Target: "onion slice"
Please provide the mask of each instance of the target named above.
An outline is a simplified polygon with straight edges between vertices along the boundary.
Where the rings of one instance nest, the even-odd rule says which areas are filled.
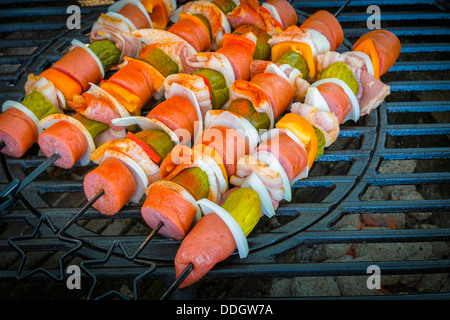
[[[142,116],[130,116],[126,117],[113,119],[111,121],[114,125],[119,126],[128,126],[136,124],[143,130],[153,129],[165,132],[171,138],[172,142],[176,144],[180,144],[180,141],[177,135],[169,128],[165,124],[158,120]],[[191,140],[186,139],[186,143]]]
[[[315,30],[311,29],[305,29],[305,31],[307,30],[311,34],[313,42],[316,48],[317,52],[317,54],[322,54],[326,52],[330,51],[330,43],[326,37],[319,32]]]
[[[39,121],[38,126],[42,128],[42,129],[46,129],[60,121],[65,121],[70,123],[74,125],[82,132],[86,139],[88,146],[87,150],[79,160],[81,165],[84,166],[88,165],[90,161],[90,154],[96,149],[95,144],[93,139],[91,135],[84,125],[80,122],[74,118],[68,115],[60,113],[54,113],[56,114],[51,114],[45,117]]]
[[[312,106],[316,108],[321,111],[324,111],[329,112],[330,110],[328,105],[326,101],[323,97],[319,90],[316,86],[312,86],[308,87],[304,103]]]
[[[257,192],[260,198],[261,204],[261,209],[263,213],[270,218],[275,215],[275,211],[269,193],[264,184],[261,180],[256,173],[252,172],[249,176],[246,177],[241,186],[243,188],[250,188]]]
[[[364,59],[367,70],[368,71],[370,75],[374,76],[374,71],[372,62],[370,58],[366,53],[359,51],[348,51],[341,54],[348,57],[350,54],[354,54]]]
[[[239,115],[229,111],[221,110],[211,110],[206,113],[205,118],[205,129],[216,126],[224,126],[235,130],[243,137],[244,137],[249,146],[250,153],[254,151],[258,145],[259,137],[258,132],[254,126],[245,118]]]
[[[249,249],[247,240],[243,231],[240,226],[230,213],[215,203],[206,199],[197,200],[197,204],[201,207],[204,215],[208,214],[213,213],[217,214],[224,222],[227,225],[235,240],[240,258],[244,258],[248,255]]]

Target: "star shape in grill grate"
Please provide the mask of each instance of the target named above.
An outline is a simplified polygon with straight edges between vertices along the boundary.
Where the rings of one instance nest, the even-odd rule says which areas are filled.
[[[63,263],[64,259],[80,249],[82,245],[82,241],[71,238],[64,237],[57,229],[53,224],[48,216],[42,215],[39,219],[34,229],[32,234],[29,235],[9,237],[8,241],[9,245],[15,249],[21,256],[21,262],[17,270],[16,277],[19,280],[33,275],[38,273],[42,273],[57,281],[62,281],[64,277],[64,272]],[[43,224],[47,225],[60,241],[70,243],[75,245],[70,249],[60,256],[58,263],[59,265],[58,274],[56,275],[51,271],[41,267],[36,268],[26,272],[23,271],[25,265],[27,256],[25,251],[21,249],[17,242],[28,241],[33,239],[38,238],[41,228]]]
[[[149,260],[145,259],[140,259],[136,258],[138,251],[132,255],[128,254],[123,244],[120,240],[115,240],[110,247],[106,255],[103,259],[83,261],[79,266],[93,279],[93,283],[88,293],[87,300],[92,300],[90,299],[98,300],[103,299],[111,295],[115,295],[124,300],[131,300],[125,296],[117,290],[111,290],[98,296],[93,299],[93,294],[98,283],[98,277],[94,273],[89,270],[87,266],[105,266],[111,258],[116,248],[120,248],[120,253],[118,257],[123,258],[137,265],[142,266],[146,266],[147,268],[143,273],[134,278],[133,283],[133,299],[136,300],[138,299],[137,287],[138,282],[145,277],[150,274],[154,271],[156,267],[155,263]],[[147,238],[143,245],[150,239]]]

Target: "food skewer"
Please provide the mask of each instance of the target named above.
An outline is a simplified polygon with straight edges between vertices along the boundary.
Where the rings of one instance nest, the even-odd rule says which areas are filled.
[[[183,279],[185,279],[187,277],[186,273],[189,272],[191,272],[193,270],[191,263],[187,265],[186,269],[180,273],[180,270],[177,271],[177,274],[179,274],[179,276],[183,275]],[[167,298],[167,295],[169,295],[175,290],[172,285],[170,288],[170,293],[168,290],[164,296],[164,298]],[[178,276],[174,284],[179,286],[183,281],[184,280],[180,280],[179,282]],[[394,53],[394,57],[393,61],[391,60],[392,65],[394,63],[398,56],[398,53],[397,55]],[[371,34],[371,35],[374,39],[374,43],[376,38],[376,37],[374,33]],[[191,232],[185,240],[182,241],[184,242],[189,238],[193,231],[191,231]],[[370,36],[368,35],[364,38],[370,38]],[[361,114],[362,113],[365,111],[361,110]],[[354,46],[355,49],[358,46]],[[394,38],[396,38],[395,35]],[[386,71],[387,70],[383,71],[386,72]],[[187,271],[190,270],[192,270],[191,271]],[[182,245],[183,247],[183,242]],[[181,251],[181,246],[180,249]]]

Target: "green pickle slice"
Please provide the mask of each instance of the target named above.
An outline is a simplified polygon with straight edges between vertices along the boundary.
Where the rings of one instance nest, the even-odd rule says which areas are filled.
[[[31,111],[33,112],[36,117],[40,120],[47,116],[55,113],[59,113],[52,103],[44,96],[44,94],[39,91],[32,91],[30,94],[26,95],[24,99],[21,103]]]
[[[77,120],[83,124],[93,138],[95,137],[102,132],[110,128],[107,124],[90,119],[86,117],[79,113],[77,113],[73,115],[73,118]]]
[[[210,189],[208,177],[206,173],[198,167],[188,168],[183,170],[172,179],[172,181],[180,185],[184,188],[197,200],[203,199],[209,197],[209,187]]]
[[[136,133],[135,136],[143,141],[160,157],[161,161],[166,158],[166,157],[173,147],[173,143],[169,135],[162,131],[157,130],[153,129],[148,129]]]
[[[170,74],[174,74],[179,73],[179,69],[177,64],[162,50],[156,47],[153,47],[147,51],[145,55],[137,58],[153,66],[159,71],[166,77],[170,75]]]
[[[212,105],[213,109],[217,109],[223,106],[228,100],[230,95],[229,88],[228,88],[223,74],[215,70],[203,68],[195,72],[194,75],[200,75],[207,79],[211,90],[211,95]]]
[[[293,51],[287,51],[279,57],[279,58],[276,62],[280,64],[288,64],[293,67],[298,69],[302,74],[302,78],[306,80],[308,78],[309,70],[307,63],[304,57],[299,52]]]
[[[264,60],[268,61],[271,57],[271,46],[267,43],[271,36],[261,29],[253,25],[247,24],[241,24],[233,33],[237,35],[242,35],[248,32],[252,32],[257,38],[255,50],[253,58],[255,60]]]
[[[260,218],[261,214],[261,201],[257,192],[252,189],[248,188],[239,188],[232,192],[225,201],[222,207],[224,209],[233,216],[233,217],[241,227],[246,237],[251,232],[258,222]]]
[[[270,127],[270,118],[266,113],[262,112],[257,112],[253,105],[251,101],[243,98],[237,98],[232,101],[226,110],[235,113],[247,119],[257,130],[264,129],[268,130]]]
[[[318,149],[316,154],[315,159],[316,160],[321,156],[324,154],[325,142],[326,144],[325,138],[323,134],[320,130],[315,127],[313,127],[317,137],[318,141]]]
[[[106,39],[107,40],[102,40],[93,42],[88,46],[96,55],[100,60],[105,72],[109,70],[118,63],[120,58],[121,52],[116,46],[114,41]]]
[[[226,14],[232,11],[236,6],[236,4],[231,0],[213,0],[215,1],[211,1],[220,8],[224,14]]]
[[[341,80],[345,82],[356,96],[359,86],[359,84],[348,65],[343,62],[338,61],[329,66],[323,70],[319,78],[319,80],[330,78],[336,78]]]
[[[205,25],[209,31],[210,38],[212,38],[212,36],[211,27],[209,21],[201,14],[194,14],[194,16],[198,17]]]

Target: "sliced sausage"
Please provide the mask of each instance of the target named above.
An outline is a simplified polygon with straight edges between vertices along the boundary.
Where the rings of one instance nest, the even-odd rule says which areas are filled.
[[[129,201],[135,192],[136,188],[135,181],[132,174],[125,164],[121,161],[113,157],[109,157],[93,170],[86,175],[83,183],[84,193],[89,201],[103,189],[104,194],[93,204],[94,208],[104,215],[114,215]]]
[[[292,6],[288,1],[284,0],[268,0],[266,3],[273,5],[276,9],[281,19],[282,23],[283,29],[285,29],[292,25],[296,25],[297,23],[297,15],[294,8]]]
[[[244,80],[250,80],[250,64],[253,60],[254,51],[256,46],[254,42],[242,36],[234,34],[225,34],[222,47],[215,52],[225,55],[232,65],[235,77],[235,80],[243,79]]]
[[[249,153],[249,147],[244,137],[234,129],[223,126],[215,126],[205,130],[202,136],[194,145],[201,144],[201,143],[214,149],[222,158],[228,177],[231,177],[236,171],[237,160]]]
[[[353,46],[352,50],[358,47],[360,43],[367,39],[371,39],[375,45],[376,51],[377,51],[380,63],[380,76],[387,72],[393,65],[396,61],[400,53],[401,49],[401,44],[399,40],[395,34],[387,30],[379,29],[381,30],[374,30],[363,35],[357,40]]]
[[[118,13],[121,14],[130,20],[136,28],[137,29],[151,28],[149,21],[142,11],[136,5],[131,3],[127,3],[120,9]]]
[[[180,20],[169,28],[168,31],[180,37],[185,40],[190,44],[199,52],[205,52],[211,50],[211,39],[209,31],[205,24],[201,20],[201,19],[193,15],[183,14],[185,13],[180,13]]]
[[[83,91],[87,91],[90,85],[89,82],[96,84],[100,82],[103,78],[102,73],[99,66],[94,58],[90,55],[88,51],[82,47],[77,46],[68,52],[59,60],[53,64],[53,68],[65,73],[71,77],[79,83],[82,87]]]
[[[268,151],[272,153],[277,158],[284,169],[290,181],[291,181],[301,172],[305,169],[308,164],[308,157],[305,150],[301,148],[298,144],[285,133],[278,134],[279,135],[260,144],[256,150],[256,152],[261,151]]]
[[[300,27],[306,29],[311,29],[319,32],[326,37],[330,44],[330,51],[334,51],[339,48],[343,41],[343,31],[341,26],[338,20],[330,13],[324,10],[319,10],[308,18]]]
[[[179,129],[179,138],[182,139],[183,138],[182,129],[189,131],[190,137],[194,137],[194,121],[197,121],[197,114],[195,109],[189,101],[183,97],[174,95],[170,98],[164,101],[159,104],[153,109],[148,113],[147,117],[156,119],[162,122],[172,130],[174,131]]]
[[[337,116],[339,122],[340,124],[344,120],[348,113],[351,109],[351,105],[350,100],[342,87],[334,83],[323,83],[317,87],[317,88],[325,100],[331,112]]]
[[[177,278],[191,262],[195,267],[181,284],[180,288],[186,287],[196,282],[201,278],[219,262],[224,260],[230,256],[236,249],[236,242],[231,232],[228,227],[216,213],[211,213],[204,216],[200,219],[182,242],[175,257],[175,270]]]
[[[76,162],[78,162],[87,150],[88,146],[86,138],[82,132],[75,125],[65,121],[59,121],[42,132],[39,136],[38,143],[42,151],[46,157],[50,157],[57,152],[60,156],[60,158],[56,160],[54,164],[59,167],[66,169],[72,168]]]
[[[254,76],[251,80],[251,82],[256,84],[265,92],[269,99],[271,104],[274,116],[274,119],[277,119],[280,115],[284,113],[289,106],[292,101],[294,97],[294,92],[292,87],[288,81],[282,77],[278,75],[271,73],[261,73]]]
[[[141,212],[143,219],[151,228],[155,228],[160,222],[163,222],[163,226],[159,229],[159,233],[176,240],[180,240],[184,238],[190,227],[197,211],[194,205],[177,192],[169,188],[156,184],[152,184],[148,190],[146,199],[142,207]]]
[[[6,146],[1,149],[1,153],[17,158],[21,157],[38,139],[38,132],[35,124],[25,113],[12,106],[0,114],[0,141],[4,142]]]

